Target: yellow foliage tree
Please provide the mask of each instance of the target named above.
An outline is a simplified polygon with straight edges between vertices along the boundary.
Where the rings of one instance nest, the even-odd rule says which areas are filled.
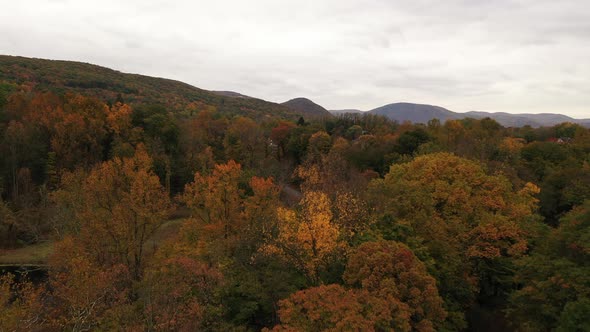
[[[278,207],[278,236],[273,242],[261,248],[264,252],[277,254],[293,264],[308,277],[312,283],[320,283],[319,272],[328,265],[333,255],[340,250],[346,247],[340,236],[341,234],[340,228],[334,223],[331,208],[331,203],[327,195],[320,192],[310,191],[303,194],[299,211]]]

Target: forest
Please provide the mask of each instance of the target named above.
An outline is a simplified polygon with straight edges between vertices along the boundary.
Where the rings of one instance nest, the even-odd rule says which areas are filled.
[[[53,90],[17,81],[4,81],[0,86],[0,271],[0,331],[543,331],[590,331],[590,186],[590,129],[570,123],[538,128],[505,128],[492,119],[431,120],[426,124],[398,123],[377,115],[349,114],[320,118],[261,110],[256,101],[248,107],[236,105],[249,101],[194,100],[178,103],[129,97],[142,89],[98,96],[89,89],[103,86],[67,83],[79,90]],[[8,269],[32,261],[5,261],[27,247],[43,250],[33,268]]]

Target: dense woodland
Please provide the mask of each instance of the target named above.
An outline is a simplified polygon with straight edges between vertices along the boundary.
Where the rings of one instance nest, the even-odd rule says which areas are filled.
[[[379,116],[352,114],[323,118],[296,118],[290,112],[279,113],[196,100],[172,106],[163,100],[130,99],[123,93],[99,98],[91,91],[52,91],[18,81],[0,83],[0,250],[9,250],[47,242],[54,247],[46,262],[47,275],[40,280],[4,272],[0,278],[0,331],[122,330],[137,331],[455,331],[467,330],[590,331],[590,180],[590,129],[567,123],[548,128],[504,128],[491,119],[433,120],[426,124],[396,123]]]

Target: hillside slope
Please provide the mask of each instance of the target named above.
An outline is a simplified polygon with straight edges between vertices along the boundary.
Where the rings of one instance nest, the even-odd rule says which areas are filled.
[[[214,106],[222,113],[245,115],[253,117],[264,117],[273,116],[294,119],[298,117],[298,113],[282,105],[254,98],[236,98],[201,89],[179,81],[134,74],[130,74],[91,64],[71,61],[50,60],[31,58],[0,55],[0,82],[11,83],[29,86],[35,91],[50,91],[58,93],[75,92],[97,97],[107,101],[115,101],[119,94],[125,102],[132,104],[162,104],[173,111],[182,109],[194,102]]]

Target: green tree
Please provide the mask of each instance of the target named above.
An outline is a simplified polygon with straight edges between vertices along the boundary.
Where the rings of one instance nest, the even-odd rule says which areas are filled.
[[[590,298],[590,199],[582,205],[574,209],[561,219],[559,228],[550,229],[546,237],[539,239],[540,244],[532,254],[521,259],[518,264],[517,281],[523,286],[511,295],[508,315],[519,329],[525,331],[551,330],[555,329],[565,331],[583,331],[588,322],[580,316],[588,312],[588,302]]]

